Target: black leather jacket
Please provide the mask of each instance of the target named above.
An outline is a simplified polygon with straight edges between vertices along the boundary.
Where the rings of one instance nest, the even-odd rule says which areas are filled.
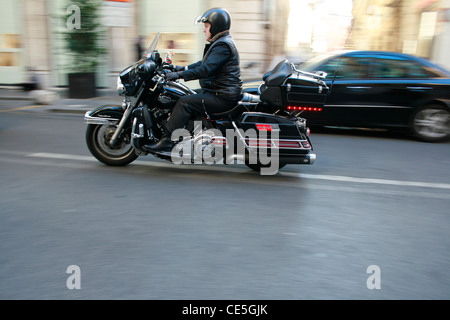
[[[242,81],[240,75],[240,64],[239,55],[234,42],[231,36],[227,31],[218,37],[215,41],[205,46],[203,60],[197,62],[188,66],[187,70],[183,71],[182,76],[186,81],[198,79],[203,90],[212,92],[218,95],[222,95],[228,98],[239,99],[242,93]]]

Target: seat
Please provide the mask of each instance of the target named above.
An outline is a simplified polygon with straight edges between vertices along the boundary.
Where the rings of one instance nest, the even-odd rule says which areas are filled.
[[[225,112],[217,113],[209,113],[208,115],[211,120],[212,120],[235,119],[244,112],[249,110],[247,106],[243,104],[237,104],[236,106],[229,110]]]
[[[229,110],[225,112],[217,113],[210,113],[208,114],[211,120],[231,119],[235,119],[240,116],[243,112],[247,111],[251,111],[255,109],[257,105],[261,102],[260,96],[244,92],[241,99],[236,106]]]

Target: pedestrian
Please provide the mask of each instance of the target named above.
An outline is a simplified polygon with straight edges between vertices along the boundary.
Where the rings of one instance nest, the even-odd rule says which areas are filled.
[[[137,61],[139,61],[142,57],[144,52],[143,47],[143,38],[141,35],[136,41],[136,47]]]
[[[22,85],[25,92],[26,91],[31,91],[40,89],[40,84],[38,76],[32,68],[27,68],[29,80]]]
[[[230,34],[231,18],[229,13],[225,9],[215,8],[207,11],[196,21],[204,24],[204,31],[206,39],[209,43],[205,46],[202,60],[185,67],[175,65],[175,71],[166,75],[166,81],[181,79],[188,81],[199,79],[201,89],[199,93],[181,97],[177,102],[171,115],[166,125],[167,130],[158,142],[147,146],[149,150],[156,151],[172,148],[174,144],[171,139],[171,135],[174,130],[184,127],[192,116],[202,115],[206,112],[213,113],[219,113],[227,111],[235,106],[242,96],[242,85],[239,55],[235,44]]]

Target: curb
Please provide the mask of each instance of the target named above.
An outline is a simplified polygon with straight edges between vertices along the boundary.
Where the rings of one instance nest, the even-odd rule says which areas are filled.
[[[33,90],[35,91],[31,91],[29,95],[32,100],[34,100],[36,104],[45,105],[50,105],[55,103],[60,100],[60,96],[57,92],[46,90]]]
[[[0,90],[0,101],[30,101],[30,104],[34,104],[42,106],[41,110],[54,113],[64,113],[83,114],[89,111],[104,105],[112,104],[113,105],[121,105],[123,98],[114,94],[109,90],[105,90],[96,97],[85,99],[75,99],[67,98],[64,90],[35,90],[27,92],[21,91],[17,93],[15,89]]]

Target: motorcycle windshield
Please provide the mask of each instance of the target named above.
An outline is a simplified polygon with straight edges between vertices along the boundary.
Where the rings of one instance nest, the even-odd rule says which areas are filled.
[[[160,37],[160,33],[158,32],[150,45],[143,55],[141,59],[141,60],[145,59],[144,60],[151,57],[152,52],[154,51],[158,43]]]
[[[140,60],[139,60],[130,66],[124,69],[119,75],[123,76],[127,74],[141,65],[149,58],[151,58],[152,54],[156,48],[157,45],[160,37],[160,33],[158,32],[152,42],[143,55]]]
[[[142,84],[144,80],[138,71],[140,66],[144,64],[148,64],[149,66],[153,66],[152,73],[159,58],[159,54],[155,51],[160,35],[158,32],[150,45],[143,55],[141,59],[121,72],[119,75],[121,82],[124,87],[127,94],[130,95],[134,95]],[[150,59],[152,61],[146,61]]]

